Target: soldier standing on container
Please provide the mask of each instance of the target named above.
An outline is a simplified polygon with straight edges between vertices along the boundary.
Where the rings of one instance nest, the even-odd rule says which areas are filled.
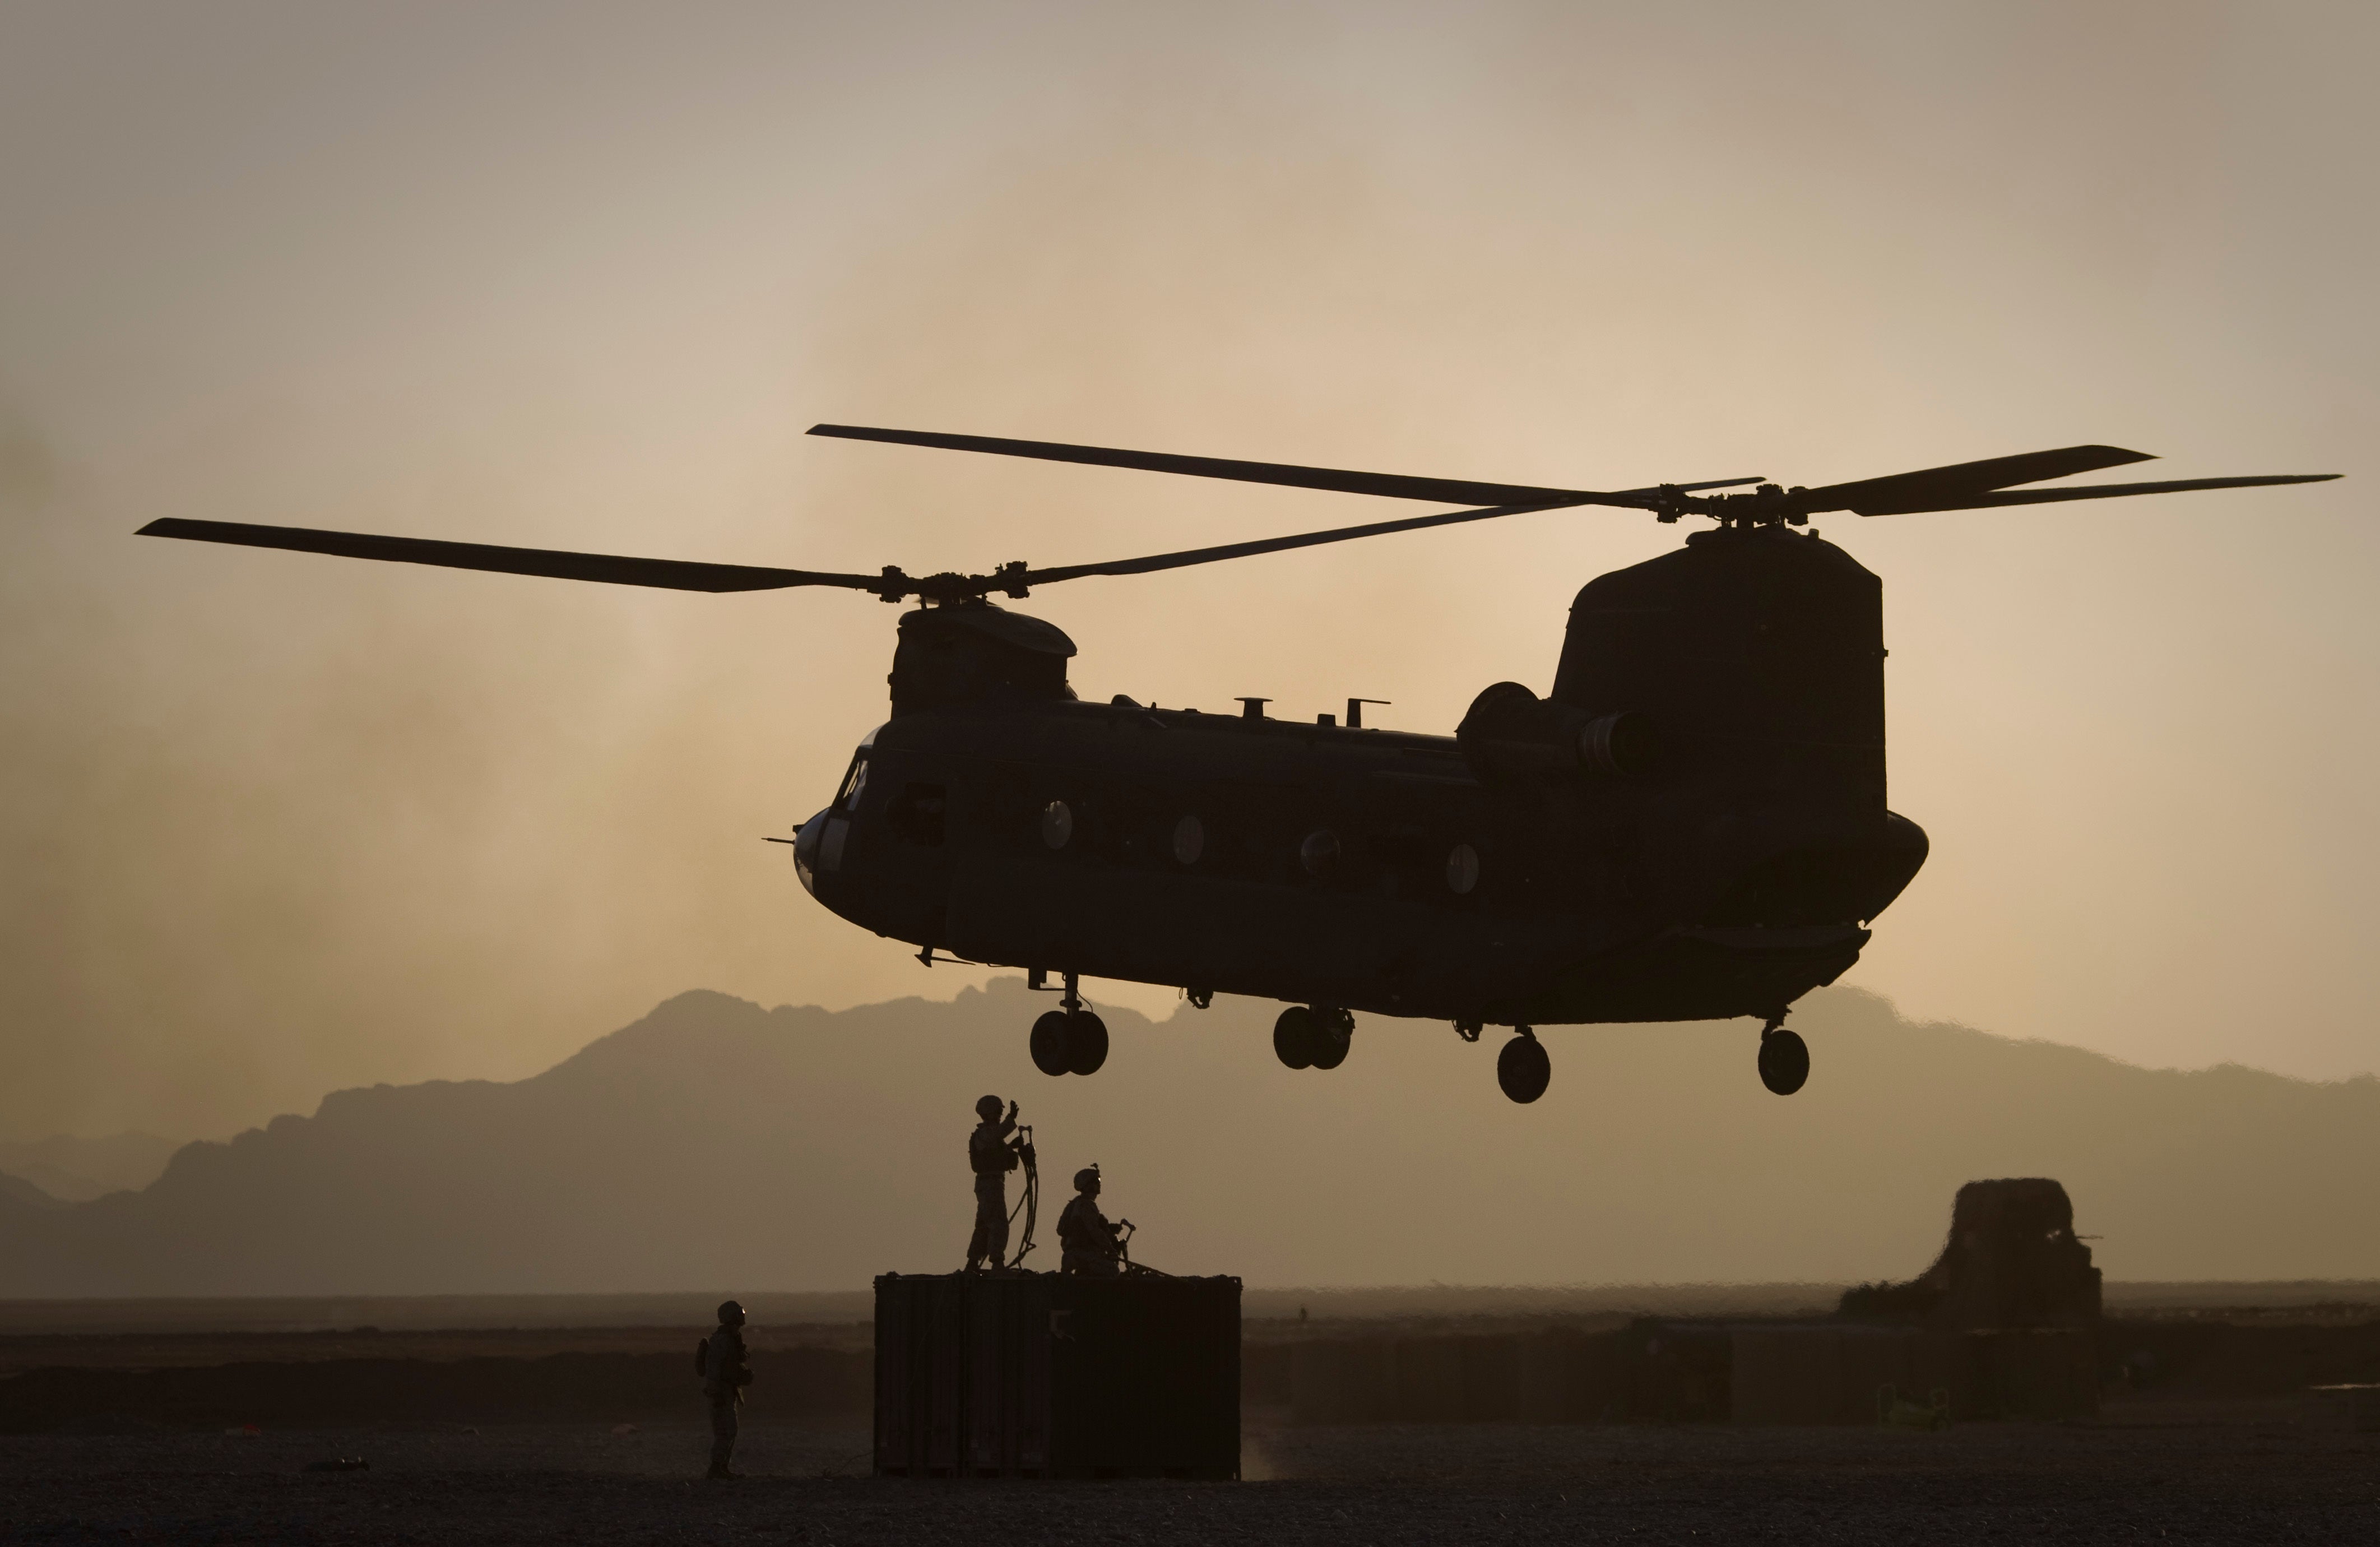
[[[1119,1274],[1119,1226],[1107,1221],[1097,1203],[1102,1185],[1097,1165],[1077,1172],[1075,1178],[1078,1192],[1062,1212],[1057,1229],[1062,1249],[1062,1272],[1101,1276]]]
[[[1007,1243],[1009,1216],[1004,1193],[1004,1175],[1017,1167],[1019,1160],[1014,1134],[1018,1107],[1013,1101],[1006,1104],[1006,1117],[1002,1116],[1002,1101],[995,1095],[985,1095],[975,1105],[980,1120],[969,1138],[968,1151],[977,1203],[976,1219],[965,1271],[976,1272],[988,1261],[995,1270],[1002,1265]]]
[[[698,1347],[698,1371],[703,1378],[703,1393],[709,1404],[713,1440],[708,1479],[735,1480],[743,1475],[731,1470],[729,1464],[738,1430],[737,1409],[752,1379],[742,1330],[747,1318],[739,1302],[730,1299],[718,1306],[719,1328]]]

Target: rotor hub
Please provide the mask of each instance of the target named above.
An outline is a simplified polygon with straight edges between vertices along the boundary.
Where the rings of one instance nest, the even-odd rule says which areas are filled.
[[[1722,530],[1745,530],[1772,526],[1805,527],[1810,516],[1802,500],[1809,492],[1804,486],[1789,488],[1764,481],[1748,493],[1697,496],[1676,485],[1660,485],[1654,508],[1658,521],[1672,524],[1687,514],[1714,519]]]

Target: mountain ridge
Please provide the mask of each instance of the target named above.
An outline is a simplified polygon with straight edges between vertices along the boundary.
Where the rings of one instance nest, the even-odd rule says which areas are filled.
[[[1145,1254],[1161,1266],[1278,1283],[1840,1282],[1907,1275],[1933,1254],[1957,1183],[1985,1174],[2059,1175],[2110,1276],[2144,1280],[2380,1277],[2380,1212],[2357,1181],[2380,1172],[2380,1078],[2314,1083],[2239,1066],[2152,1071],[2081,1049],[1900,1017],[1887,1002],[1852,989],[1814,994],[1794,1017],[1816,1054],[1811,1087],[1783,1101],[1758,1089],[1746,1024],[1548,1029],[1555,1084],[1536,1106],[1512,1108],[1492,1088],[1492,1046],[1464,1048],[1439,1027],[1370,1020],[1341,1071],[1292,1073],[1270,1057],[1270,1005],[1229,1001],[1158,1022],[1113,1009],[1114,1053],[1099,1077],[1048,1080],[1024,1059],[1024,1029],[1048,1001],[1007,979],[945,1002],[908,999],[832,1012],[689,990],[527,1079],[355,1087],[223,1142],[186,1144],[148,1188],[47,1210],[0,1196],[0,1296],[629,1291],[706,1283],[759,1289],[848,1288],[882,1271],[946,1271],[963,1255],[968,1215],[963,1150],[975,1096],[991,1090],[1024,1102],[1050,1175],[1043,1236],[1077,1164],[1106,1163],[1111,1211],[1141,1219]]]
[[[67,1202],[84,1201],[116,1190],[136,1190],[154,1180],[180,1144],[152,1134],[131,1131],[94,1138],[57,1134],[36,1141],[0,1141],[0,1173],[31,1185],[49,1198]]]

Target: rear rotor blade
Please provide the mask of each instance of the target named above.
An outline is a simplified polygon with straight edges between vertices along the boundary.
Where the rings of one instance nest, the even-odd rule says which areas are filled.
[[[2302,483],[2336,480],[2341,474],[2252,476],[1984,493],[1936,503],[1866,503],[1835,507],[1850,509],[1864,517],[1980,508],[2116,497],[2162,493]]]
[[[1552,509],[1575,507],[1590,502],[1583,496],[1467,509],[1114,561],[1024,570],[1020,584],[1043,584],[1079,578],[1142,574],[1341,542]],[[1669,486],[1670,491],[1682,493],[1762,482],[1762,479],[1752,477]],[[1664,490],[1647,489],[1628,492],[1649,502]]]
[[[1122,560],[1027,570],[1018,579],[1026,585],[1046,584],[1079,578],[1141,574],[1379,535],[1587,504],[1585,499],[1572,498],[1463,510]]]
[[[1158,471],[1248,482],[1466,505],[1540,508],[1554,505],[1600,504],[1644,507],[1649,491],[1602,493],[1456,480],[1450,480],[1086,446],[1044,442],[819,423],[809,434],[1099,466]]]
[[[2082,445],[1982,460],[1797,491],[1791,495],[1795,508],[1807,514],[1847,509],[1865,514],[1904,510],[1963,508],[1947,502],[2017,485],[2153,459],[2154,456],[2106,445]]]
[[[880,577],[511,547],[232,522],[161,518],[140,529],[138,534],[448,567],[714,593],[819,586],[876,591],[886,582]]]

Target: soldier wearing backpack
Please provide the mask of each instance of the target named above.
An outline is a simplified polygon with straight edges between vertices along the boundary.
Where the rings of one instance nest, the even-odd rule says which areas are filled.
[[[730,1299],[718,1306],[719,1327],[698,1346],[696,1366],[710,1409],[713,1441],[708,1479],[738,1479],[743,1475],[731,1470],[729,1464],[738,1430],[737,1409],[752,1379],[742,1331],[747,1318],[739,1302]]]

